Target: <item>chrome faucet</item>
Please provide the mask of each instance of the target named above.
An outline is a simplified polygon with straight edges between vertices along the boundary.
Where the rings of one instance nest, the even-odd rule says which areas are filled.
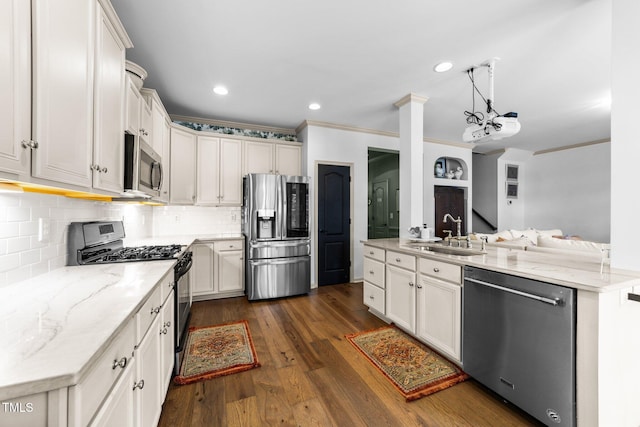
[[[458,242],[458,246],[460,246],[461,234],[461,223],[462,221],[459,215],[457,219],[454,219],[452,215],[448,213],[443,217],[443,222],[446,223],[449,217],[452,222],[456,223],[456,231],[457,235],[456,238]]]

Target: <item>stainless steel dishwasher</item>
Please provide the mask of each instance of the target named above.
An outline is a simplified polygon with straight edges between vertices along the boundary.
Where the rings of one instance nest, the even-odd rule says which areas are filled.
[[[463,297],[463,368],[468,374],[487,387],[547,425],[576,426],[575,348],[576,320],[576,293],[574,289],[472,267],[465,267]]]

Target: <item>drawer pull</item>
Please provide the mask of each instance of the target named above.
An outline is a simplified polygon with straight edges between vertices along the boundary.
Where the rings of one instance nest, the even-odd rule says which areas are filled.
[[[374,275],[374,271],[372,270],[371,270],[368,272],[372,275]]]
[[[169,327],[171,326],[171,322],[169,321],[168,321],[164,323],[163,327]]]
[[[401,263],[401,259],[400,258],[396,258],[395,261],[399,263],[400,261]]]
[[[160,335],[165,334],[169,333],[168,332],[167,328],[165,327],[164,329],[160,331]]]
[[[439,268],[435,267],[434,266],[433,270],[436,274],[437,273],[440,271]]]
[[[419,289],[422,289],[423,288],[422,285],[418,284],[416,287]]]
[[[123,357],[119,360],[114,360],[113,362],[112,369],[114,370],[118,367],[119,367],[123,369],[126,367],[127,363],[127,358],[125,357]]]
[[[370,255],[374,255],[374,251],[370,251],[369,253]]]
[[[134,382],[133,390],[137,389],[135,388],[142,389],[143,389],[144,385],[144,381],[142,378],[139,382],[135,383]]]
[[[371,294],[369,298],[372,300],[374,300],[374,296],[372,295]]]

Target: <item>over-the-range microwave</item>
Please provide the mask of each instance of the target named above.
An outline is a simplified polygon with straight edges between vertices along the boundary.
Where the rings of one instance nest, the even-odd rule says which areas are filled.
[[[153,149],[150,145],[132,135],[125,134],[124,189],[128,195],[138,197],[146,195],[148,197],[159,197],[163,175],[162,171],[161,158]]]

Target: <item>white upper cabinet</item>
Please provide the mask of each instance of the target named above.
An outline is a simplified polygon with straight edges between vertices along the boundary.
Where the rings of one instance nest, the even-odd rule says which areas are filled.
[[[219,167],[220,173],[220,205],[231,205],[240,206],[242,203],[242,141],[230,139],[221,139],[220,144],[220,163]]]
[[[245,153],[243,165],[243,175],[254,173],[268,173],[286,175],[301,175],[301,146],[296,144],[284,144],[268,142],[250,141],[244,141]]]
[[[245,153],[243,175],[254,173],[275,173],[274,162],[274,146],[270,143],[251,141],[245,141]]]
[[[219,202],[219,188],[220,184],[218,163],[219,165],[220,138],[205,136],[197,136],[197,161],[196,204],[203,205],[217,205]]]
[[[168,115],[157,92],[153,89],[142,88],[140,92],[146,102],[142,102],[150,107],[151,117],[150,135],[149,143],[156,153],[160,155],[163,171],[163,177],[160,190],[160,194],[157,199],[164,202],[169,202],[170,152],[170,120]]]
[[[125,47],[102,7],[99,7],[96,43],[95,82],[95,92],[93,170],[93,188],[119,193],[123,191],[123,109],[125,81],[124,73],[125,53]]]
[[[85,187],[91,187],[92,142],[93,138],[93,90],[95,22],[94,18],[96,3],[84,0],[60,0],[55,2],[33,1],[33,85],[34,89],[33,122],[33,138],[39,146],[34,150],[32,173],[35,177]]]
[[[238,140],[198,135],[197,169],[197,191],[196,204],[203,205],[214,205],[219,206],[223,205],[238,206],[242,205],[242,141]]]
[[[275,144],[275,173],[282,175],[291,175],[296,176],[301,175],[302,171],[301,164],[301,146],[297,145],[279,144]]]
[[[0,19],[0,87],[3,95],[0,102],[0,176],[43,184],[60,183],[69,188],[87,190],[92,188],[118,194],[122,191],[124,49],[132,45],[109,1],[61,0],[53,2],[10,0],[3,4],[3,13]]]
[[[30,150],[28,146],[31,134],[31,69],[30,2],[22,0],[11,0],[3,2],[3,11],[0,15],[0,91],[1,95],[0,100],[0,171],[16,174],[18,178],[30,175]]]
[[[141,112],[140,105],[142,102],[142,96],[128,75],[126,78],[126,109],[125,116],[126,120],[125,131],[132,135],[138,135],[141,127]]]
[[[190,132],[173,127],[171,129],[171,149],[170,170],[171,174],[170,185],[170,203],[175,204],[193,204],[196,197],[195,189],[196,169],[196,135]]]

